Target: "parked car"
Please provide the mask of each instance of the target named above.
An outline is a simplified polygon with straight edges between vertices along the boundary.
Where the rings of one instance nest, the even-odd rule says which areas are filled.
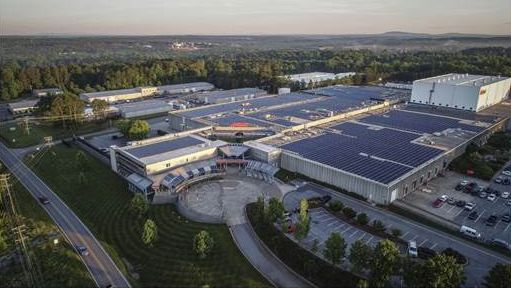
[[[503,180],[502,184],[505,185],[511,185],[511,179],[507,178]]]
[[[440,199],[436,199],[433,203],[433,205],[432,203],[433,207],[437,208],[441,208],[439,207],[443,206],[444,203],[445,202]]]
[[[465,180],[462,181],[458,184],[464,186],[465,186],[469,184],[469,181]]]
[[[46,205],[50,203],[49,199],[47,197],[43,196],[39,196],[38,199],[41,204]]]
[[[476,207],[476,203],[472,202],[470,202],[466,204],[464,208],[466,210],[471,211]]]
[[[464,186],[460,184],[458,184],[455,186],[455,190],[458,191],[459,191],[463,190]]]
[[[484,192],[480,192],[479,195],[480,198],[485,198],[489,195],[487,193],[483,191]]]
[[[477,211],[473,211],[468,215],[468,219],[472,220],[476,220],[477,219],[479,215]]]
[[[502,174],[506,176],[511,176],[511,171],[507,170],[503,170],[505,171],[502,171]]]
[[[496,195],[495,194],[491,194],[487,196],[487,200],[492,201],[492,202],[496,200]]]
[[[441,195],[438,199],[443,202],[446,202],[447,201],[449,197],[446,195]]]
[[[510,192],[504,191],[506,192],[502,192],[501,197],[505,199],[509,198]]]
[[[501,184],[503,180],[502,177],[498,176],[500,177],[495,178],[494,181],[495,183],[500,184]]]
[[[496,222],[497,224],[498,218],[496,215],[491,215],[486,221],[486,225],[489,226],[495,226]]]
[[[508,214],[504,214],[501,218],[502,221],[507,223],[511,222],[511,216],[508,212]]]
[[[500,239],[495,238],[489,243],[492,245],[506,249],[510,250],[510,245],[507,241]]]
[[[409,241],[408,246],[408,254],[412,257],[418,257],[418,254],[417,245],[416,241]]]
[[[466,201],[461,200],[457,200],[459,201],[456,201],[455,205],[458,207],[463,207],[467,204]]]
[[[450,197],[449,198],[447,201],[448,204],[451,205],[455,205],[457,202],[454,198]]]
[[[511,206],[511,199],[510,199],[506,201],[506,205],[509,206]]]

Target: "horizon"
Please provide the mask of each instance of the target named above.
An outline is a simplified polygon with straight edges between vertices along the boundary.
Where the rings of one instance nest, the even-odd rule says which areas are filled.
[[[376,0],[367,0],[362,3],[352,0],[337,1],[329,0],[283,0],[279,1],[261,0],[257,2],[242,0],[215,0],[202,3],[198,0],[175,0],[170,3],[162,0],[136,1],[111,0],[107,1],[98,0],[94,1],[80,0],[71,1],[57,0],[40,1],[32,0],[4,0],[0,5],[0,36],[13,36],[65,35],[74,36],[140,36],[186,35],[207,36],[256,35],[366,35],[382,34],[391,31],[411,31],[406,33],[431,34],[466,34],[503,36],[511,34],[511,21],[505,11],[511,11],[511,0],[492,0],[488,1],[468,0],[461,4],[456,0],[434,0],[427,3],[420,1],[392,0],[382,3]]]

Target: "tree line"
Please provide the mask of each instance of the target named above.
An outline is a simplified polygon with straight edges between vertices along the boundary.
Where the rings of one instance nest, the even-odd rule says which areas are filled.
[[[215,57],[205,56],[193,59],[181,58],[124,63],[92,64],[75,64],[44,66],[25,66],[17,62],[10,62],[0,68],[0,99],[4,101],[17,98],[37,88],[59,87],[73,94],[150,85],[159,85],[200,81],[208,81],[220,88],[229,89],[244,87],[260,87],[275,93],[277,88],[288,83],[278,75],[315,71],[334,72],[343,72],[352,71],[361,73],[362,77],[354,79],[354,84],[361,84],[379,79],[399,81],[410,81],[420,78],[451,72],[511,76],[511,48],[475,48],[456,52],[442,51],[381,51],[359,50],[315,51],[286,50],[238,53]]]

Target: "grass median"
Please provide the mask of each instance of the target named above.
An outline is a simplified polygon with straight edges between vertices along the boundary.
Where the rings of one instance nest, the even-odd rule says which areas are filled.
[[[157,223],[159,239],[152,248],[145,247],[141,239],[144,219],[138,218],[129,210],[131,195],[127,190],[125,181],[96,159],[86,154],[86,171],[81,177],[75,161],[79,149],[58,145],[50,149],[32,169],[64,200],[91,230],[109,252],[120,268],[135,286],[148,287],[199,287],[206,285],[213,287],[267,287],[268,283],[249,263],[238,250],[231,238],[228,228],[224,225],[215,225],[192,222],[179,215],[173,205],[153,205],[147,215]],[[193,236],[202,230],[208,231],[215,241],[214,249],[206,259],[199,259],[193,250]]]

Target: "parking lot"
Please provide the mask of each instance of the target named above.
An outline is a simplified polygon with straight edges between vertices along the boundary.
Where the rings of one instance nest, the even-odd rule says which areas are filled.
[[[402,217],[370,205],[366,203],[315,184],[304,182],[300,184],[297,180],[296,190],[286,194],[283,200],[285,208],[289,211],[297,207],[300,199],[328,195],[332,196],[332,201],[339,201],[359,212],[365,212],[371,220],[378,219],[384,223],[388,231],[395,228],[402,231],[402,239],[406,241],[415,241],[418,247],[426,247],[439,252],[449,247],[453,248],[469,258],[469,264],[464,268],[467,278],[466,287],[479,286],[483,278],[489,269],[498,262],[503,263],[510,263],[509,258],[480,247],[472,243],[462,240]],[[336,218],[324,209],[309,209],[313,220],[309,236],[305,240],[308,245],[312,245],[314,239],[318,239],[319,243],[323,243],[333,231],[340,232],[347,242],[351,244],[359,238],[373,246],[379,239],[371,235]],[[319,246],[319,252],[324,247]]]
[[[502,239],[511,242],[511,223],[502,220],[502,216],[506,214],[511,214],[511,206],[507,203],[511,199],[510,195],[505,198],[501,197],[503,192],[511,192],[511,185],[498,184],[493,181],[489,182],[474,178],[472,178],[452,172],[448,172],[445,177],[441,177],[433,180],[423,189],[407,195],[403,201],[408,204],[424,210],[460,225],[471,227],[481,234],[481,240],[486,241],[490,241],[495,238]],[[468,193],[464,188],[457,190],[454,188],[462,181],[466,181],[469,183],[476,183],[478,187],[488,188],[499,191],[496,195],[495,200],[488,200],[489,193],[482,194],[479,192]],[[448,199],[453,199],[440,203],[438,200],[436,208],[434,202],[443,195],[446,195]],[[497,217],[496,223],[493,225],[487,222],[488,218],[493,215]],[[476,206],[471,210],[466,209],[464,204],[473,202]],[[502,175],[499,172],[495,177],[501,176],[504,179],[511,177]]]

